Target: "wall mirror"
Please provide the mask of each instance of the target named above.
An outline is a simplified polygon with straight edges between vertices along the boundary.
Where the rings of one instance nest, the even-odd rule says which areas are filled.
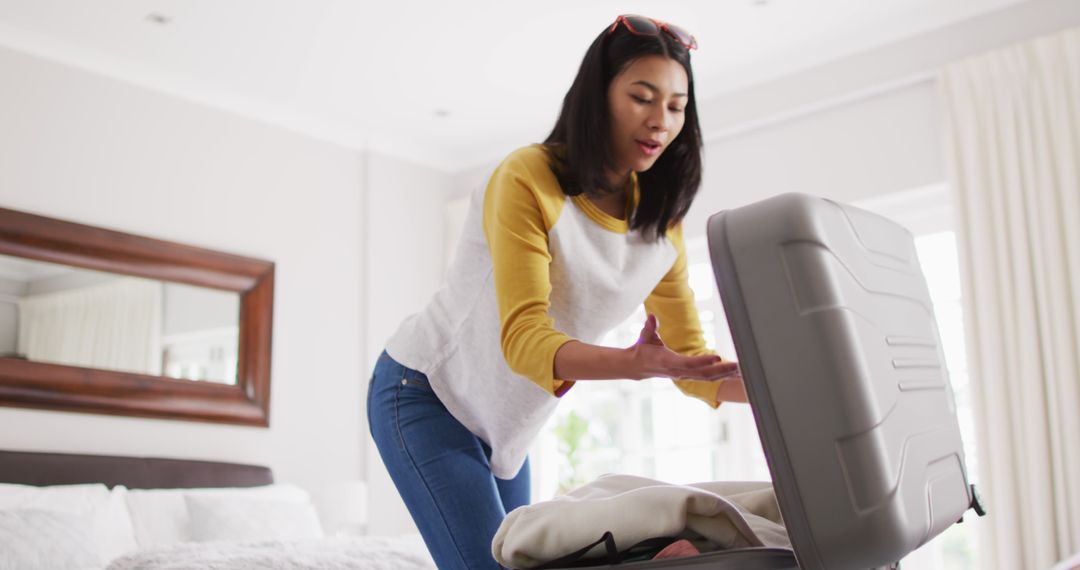
[[[264,261],[0,208],[0,405],[269,426],[270,352],[274,264]]]

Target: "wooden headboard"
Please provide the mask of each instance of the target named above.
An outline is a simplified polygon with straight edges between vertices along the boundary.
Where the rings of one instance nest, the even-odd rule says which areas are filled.
[[[269,467],[208,461],[35,452],[0,451],[0,483],[12,483],[38,486],[85,483],[104,483],[108,486],[123,485],[132,489],[221,487],[250,487],[273,483],[273,475]]]

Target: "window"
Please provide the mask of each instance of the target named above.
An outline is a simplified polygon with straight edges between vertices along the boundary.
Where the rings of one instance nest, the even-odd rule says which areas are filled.
[[[951,384],[956,398],[958,419],[965,449],[965,458],[970,480],[974,481],[977,459],[965,345],[956,241],[954,231],[943,231],[917,236],[915,241],[918,255],[927,281],[942,343]],[[974,568],[974,538],[972,522],[951,527],[934,540],[908,557],[909,565],[930,570]],[[978,518],[971,513],[964,521],[974,521]]]
[[[643,381],[580,382],[572,389],[542,431],[532,451],[534,500],[545,500],[610,472],[627,473],[678,483],[719,480],[770,480],[770,476],[749,406],[725,403],[718,411],[681,393],[670,380],[655,379]],[[947,190],[944,186],[933,186],[854,204],[887,216],[908,227],[916,237],[917,252],[928,283],[957,404],[969,473],[974,473],[977,460],[966,363],[958,265]],[[691,283],[708,346],[726,358],[736,358],[703,238],[686,242]],[[932,570],[948,570],[973,567],[974,536],[971,523],[951,526],[942,536],[905,558],[905,565]],[[644,307],[604,338],[601,344],[625,348],[636,340],[645,318]]]

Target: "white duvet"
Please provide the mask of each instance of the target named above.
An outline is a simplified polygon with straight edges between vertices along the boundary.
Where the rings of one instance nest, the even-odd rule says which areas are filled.
[[[436,568],[427,553],[413,541],[386,537],[336,537],[315,539],[262,541],[186,543],[128,554],[112,561],[105,570],[232,570],[236,569],[283,570],[429,570]]]

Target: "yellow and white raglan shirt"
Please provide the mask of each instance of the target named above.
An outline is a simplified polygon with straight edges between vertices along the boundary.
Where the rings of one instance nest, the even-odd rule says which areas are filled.
[[[642,304],[659,319],[659,334],[669,348],[684,355],[708,354],[687,276],[687,262],[680,224],[668,231],[666,240],[647,241],[637,232],[629,232],[628,222],[604,213],[585,196],[566,197],[550,167],[548,150],[538,143],[513,151],[496,169],[487,185],[473,193],[455,260],[440,291],[422,311],[407,318],[387,343],[387,353],[405,366],[425,373],[434,392],[454,417],[491,447],[491,468],[496,478],[512,479],[523,464],[531,442],[572,382],[553,376],[554,356],[561,346],[572,339],[592,344],[631,315]],[[714,406],[719,383],[676,380],[679,389]],[[635,199],[639,195],[636,176],[632,175]]]

